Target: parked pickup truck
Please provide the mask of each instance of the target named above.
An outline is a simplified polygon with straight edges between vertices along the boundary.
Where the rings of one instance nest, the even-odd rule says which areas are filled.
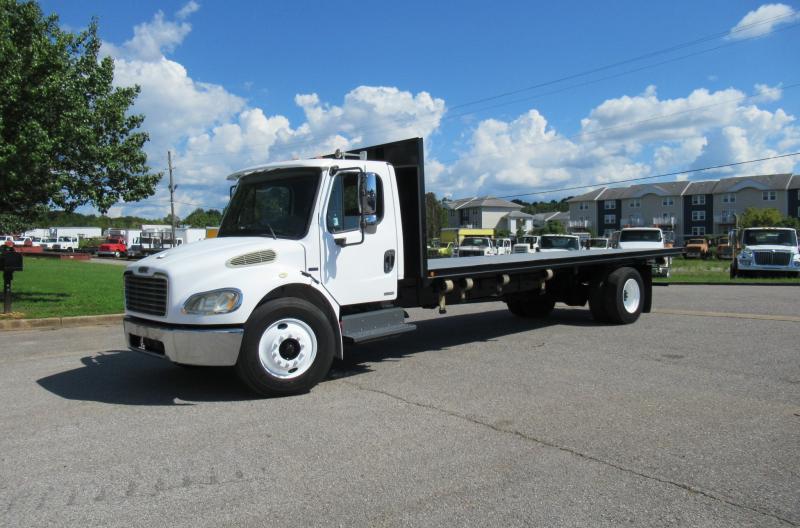
[[[731,234],[731,240],[736,240],[738,253],[732,262],[730,270],[731,278],[755,275],[785,275],[793,277],[800,277],[800,251],[798,247],[798,239],[796,230],[791,228],[761,227],[757,228],[747,228]]]
[[[686,259],[697,258],[706,259],[710,257],[711,253],[708,241],[704,238],[690,238],[685,245],[684,255]]]
[[[260,395],[282,395],[306,392],[326,376],[334,358],[343,358],[346,342],[355,344],[414,331],[415,325],[405,321],[407,307],[437,308],[444,315],[448,304],[504,300],[512,314],[525,318],[548,316],[557,301],[576,307],[589,304],[592,316],[599,321],[620,324],[632,323],[652,306],[651,260],[679,254],[680,250],[657,248],[499,255],[453,259],[426,259],[425,190],[422,139],[412,139],[319,159],[287,161],[243,169],[228,177],[237,184],[223,218],[217,237],[173,248],[128,265],[124,275],[125,307],[124,332],[128,347],[181,364],[232,366],[245,384]]]

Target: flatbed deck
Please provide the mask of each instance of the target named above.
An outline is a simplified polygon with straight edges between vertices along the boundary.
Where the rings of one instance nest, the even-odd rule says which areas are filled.
[[[613,264],[620,265],[629,261],[679,256],[682,252],[682,247],[657,249],[618,249],[544,252],[520,254],[467,257],[436,258],[427,260],[428,278],[459,278],[468,274],[474,276],[490,275],[500,273],[515,273],[548,269],[556,269],[577,266],[585,266]]]

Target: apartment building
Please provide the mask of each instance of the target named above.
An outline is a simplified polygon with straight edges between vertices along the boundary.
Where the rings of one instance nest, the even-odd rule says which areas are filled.
[[[748,207],[775,208],[785,215],[800,217],[800,175],[784,174],[763,175],[725,178],[719,180],[671,182],[636,185],[626,187],[598,189],[569,199],[570,215],[569,227],[574,230],[580,226],[592,230],[605,237],[622,227],[655,226],[675,233],[679,241],[688,236],[726,233],[734,225],[735,217],[742,214]]]
[[[449,200],[442,203],[447,210],[448,227],[460,227],[489,228],[497,230],[506,230],[513,233],[519,228],[529,231],[533,226],[533,216],[521,211],[522,206],[513,202],[488,196]]]

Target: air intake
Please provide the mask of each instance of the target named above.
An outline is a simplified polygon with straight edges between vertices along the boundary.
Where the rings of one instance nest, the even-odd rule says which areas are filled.
[[[240,267],[258,265],[273,262],[276,258],[276,252],[270,249],[271,250],[266,250],[254,252],[238,256],[231,259],[227,262],[227,267]]]

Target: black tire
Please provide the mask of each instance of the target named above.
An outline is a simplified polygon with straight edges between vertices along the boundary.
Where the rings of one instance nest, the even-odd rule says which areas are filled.
[[[533,295],[524,306],[524,312],[527,317],[538,318],[544,318],[550,315],[554,309],[555,301],[550,295],[545,294],[543,295]]]
[[[548,316],[554,308],[555,302],[551,296],[546,294],[543,295],[534,292],[527,294],[517,294],[505,299],[510,312],[518,317],[533,318],[544,318]]]
[[[330,323],[325,315],[318,307],[307,301],[297,298],[284,298],[267,302],[255,310],[246,323],[242,344],[236,367],[237,374],[250,389],[262,396],[283,396],[303,393],[307,392],[324,378],[329,371],[333,360],[335,347],[335,335]],[[264,333],[275,323],[285,319],[298,320],[306,325],[312,332],[317,344],[315,357],[306,371],[296,377],[284,379],[270,372],[262,363],[259,353],[259,344]]]
[[[525,312],[523,306],[523,302],[517,298],[511,298],[506,301],[507,305],[510,312],[514,315],[520,317],[526,317]]]
[[[640,316],[644,303],[645,290],[641,276],[638,271],[633,268],[627,267],[622,267],[613,271],[607,278],[605,288],[605,309],[610,322],[618,324],[629,324],[635,322]],[[626,285],[630,280],[635,281],[638,291],[638,303],[632,306],[633,310],[626,309],[625,302],[628,295],[625,290]]]
[[[115,251],[113,256],[115,257],[113,258],[120,258],[121,256],[121,252],[117,251]]]
[[[606,323],[610,321],[605,304],[605,282],[593,283],[590,287],[588,302],[590,311],[594,321],[601,323]]]

